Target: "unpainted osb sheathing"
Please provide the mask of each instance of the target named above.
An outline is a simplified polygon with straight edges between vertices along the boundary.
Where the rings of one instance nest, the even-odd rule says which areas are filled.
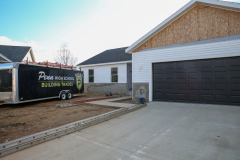
[[[201,5],[197,5],[189,11],[169,25],[136,49],[132,52],[135,52],[146,49],[171,45],[197,41],[216,38],[223,37],[240,34],[240,12],[237,12],[220,9]]]

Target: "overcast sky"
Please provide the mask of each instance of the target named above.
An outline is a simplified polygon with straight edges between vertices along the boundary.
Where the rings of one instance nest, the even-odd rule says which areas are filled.
[[[110,0],[20,0],[0,0],[0,44],[9,45],[13,45],[32,46],[36,61],[53,61],[53,55],[60,46],[61,42],[67,42],[70,50],[78,59],[78,63],[86,60],[91,57],[104,51],[105,50],[129,46],[174,13],[188,2],[189,0]],[[232,0],[232,1],[240,3],[240,0]]]

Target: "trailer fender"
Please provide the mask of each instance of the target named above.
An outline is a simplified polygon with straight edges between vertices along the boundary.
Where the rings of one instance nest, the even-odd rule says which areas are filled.
[[[62,90],[59,94],[59,98],[61,98],[61,93],[64,92],[67,94],[69,91],[70,90]]]

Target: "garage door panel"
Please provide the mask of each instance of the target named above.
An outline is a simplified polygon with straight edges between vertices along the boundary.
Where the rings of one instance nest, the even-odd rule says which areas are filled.
[[[191,90],[199,90],[199,84],[197,83],[191,83],[189,84],[188,85],[188,89]]]
[[[187,102],[206,103],[229,104],[236,104],[240,105],[240,57],[235,57],[233,58],[225,58],[211,59],[191,61],[169,62],[159,63],[153,64],[153,82],[154,87],[153,99],[155,100]]]
[[[160,80],[164,79],[164,75],[162,74],[155,74],[155,80]]]
[[[199,102],[199,95],[197,94],[189,94],[188,97],[189,102]]]
[[[226,104],[228,103],[228,96],[226,95],[215,95],[215,103]]]
[[[188,75],[188,79],[198,79],[199,78],[198,73],[199,72],[189,72]]]
[[[180,84],[176,84],[176,90],[184,90],[185,92],[186,88],[186,84],[182,83],[178,83]]]
[[[174,90],[174,84],[165,84],[165,90]]]
[[[215,60],[214,63],[214,67],[226,67],[227,65],[227,60],[225,59],[217,59],[219,60]]]
[[[198,68],[198,62],[196,61],[192,61],[188,62],[188,68]]]
[[[154,95],[156,100],[164,100],[164,96],[163,93],[155,93]]]
[[[230,95],[230,104],[240,104],[240,96],[238,95]]]
[[[159,90],[163,90],[164,88],[163,89],[163,84],[156,84],[154,89]]]
[[[187,102],[187,94],[181,94],[183,93],[178,94],[177,92],[176,97],[176,101]]]
[[[174,79],[174,73],[165,73],[165,79]]]
[[[240,58],[231,58],[230,61],[230,66],[240,66]]]
[[[230,74],[230,78],[240,78],[240,71],[231,71]]]
[[[206,59],[205,61],[201,61],[201,68],[211,68],[212,66],[212,61],[207,60],[209,61],[207,61]]]
[[[175,101],[175,99],[174,94],[169,93],[165,93],[165,100],[168,101]]]
[[[155,70],[163,70],[163,64],[160,63],[158,64],[155,65]]]
[[[212,72],[208,72],[210,71],[206,72],[201,72],[201,79],[212,79]]]
[[[234,83],[236,84],[230,84],[230,87],[232,91],[240,91],[240,83],[238,84]]]
[[[186,79],[186,73],[182,72],[178,73],[176,73],[176,79]]]
[[[208,103],[212,103],[213,99],[213,96],[211,95],[206,94],[202,94],[201,97],[201,101],[205,103],[205,102]]]
[[[173,69],[174,69],[174,64],[176,63],[165,63],[165,69],[169,70],[170,68],[170,70]]]
[[[213,88],[212,84],[210,83],[202,83],[201,86],[201,90],[212,90]]]
[[[176,69],[185,69],[186,67],[186,63],[184,62],[176,62]]]
[[[225,71],[220,71],[222,72],[218,71],[216,72],[215,73],[215,79],[227,79],[227,72]]]
[[[215,90],[218,91],[226,91],[227,89],[227,83],[216,83],[215,86]]]

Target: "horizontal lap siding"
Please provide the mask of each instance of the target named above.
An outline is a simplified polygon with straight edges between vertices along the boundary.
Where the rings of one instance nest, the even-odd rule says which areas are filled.
[[[127,65],[125,62],[125,64],[107,65],[97,66],[87,67],[81,68],[84,73],[84,81],[85,83],[89,83],[89,79],[88,72],[89,69],[94,69],[94,83],[112,83],[111,80],[111,68],[117,67],[118,69],[118,83],[127,83]]]
[[[142,51],[135,53],[133,53],[132,58],[133,62],[132,67],[133,65],[133,82],[137,83],[138,82],[143,82],[148,83],[149,81],[149,72],[152,72],[151,65],[151,63],[158,62],[177,61],[186,60],[203,59],[212,58],[225,57],[240,56],[240,40],[232,40],[230,41],[226,41],[210,43],[188,46],[170,48],[166,49],[162,49],[147,51]]]

